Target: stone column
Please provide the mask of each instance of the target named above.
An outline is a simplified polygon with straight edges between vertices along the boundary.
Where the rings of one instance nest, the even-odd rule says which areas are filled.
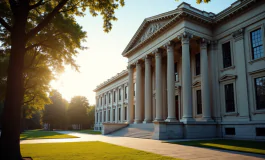
[[[173,42],[170,42],[165,45],[165,46],[167,50],[167,92],[168,112],[168,116],[166,120],[168,122],[176,122],[176,116],[175,99],[175,81],[174,64],[174,46]]]
[[[142,119],[141,117],[142,111],[142,91],[141,93],[142,85],[142,65],[141,61],[138,61],[136,65],[136,97],[135,114],[135,119],[134,123],[141,123]]]
[[[236,66],[237,70],[237,80],[235,85],[236,89],[237,97],[237,103],[239,115],[242,121],[244,118],[244,121],[249,121],[251,112],[250,113],[249,102],[248,96],[249,98],[248,84],[248,80],[247,82],[248,75],[246,59],[246,54],[244,44],[245,46],[244,35],[244,29],[242,28],[232,34],[234,39],[234,58],[235,56],[234,65]]]
[[[108,91],[106,94],[106,122],[109,122],[109,116],[110,116],[108,112],[109,108],[108,110],[109,103],[108,102],[109,98],[108,95]]]
[[[155,121],[159,122],[160,121],[165,121],[163,120],[162,107],[162,79],[161,75],[162,75],[161,71],[162,65],[162,51],[161,49],[157,49],[155,52],[156,64],[156,90],[155,88],[156,92],[156,117]]]
[[[146,56],[145,61],[145,97],[144,95],[145,99],[144,102],[145,106],[144,104],[145,110],[145,118],[143,123],[150,123],[152,121],[151,118],[151,111],[152,97],[151,84],[152,86],[151,73],[151,58],[150,56]]]
[[[210,86],[208,72],[208,63],[207,46],[207,42],[205,39],[201,39],[200,45],[200,49],[201,53],[200,52],[201,66],[201,83],[202,101],[202,109],[203,119],[207,121],[213,120],[211,118],[210,101],[210,90],[209,88]]]
[[[128,78],[129,78],[128,81],[128,101],[127,116],[128,114],[127,121],[129,123],[133,123],[133,119],[134,119],[133,115],[134,111],[133,103],[134,99],[133,94],[134,90],[133,92],[134,88],[133,90],[133,66],[131,65],[127,67],[129,75]]]
[[[123,95],[124,91],[124,85],[122,85],[121,88],[121,121],[123,124],[124,120],[124,93]]]
[[[111,101],[110,106],[111,104],[110,111],[110,116],[109,114],[110,118],[110,122],[113,123],[113,91],[111,91],[111,97],[110,95]]]
[[[190,48],[189,50],[190,45],[189,44],[190,38],[192,38],[192,35],[186,32],[185,32],[179,36],[179,39],[181,39],[182,45],[182,84],[183,102],[183,116],[181,120],[181,121],[185,122],[190,121],[194,121],[192,113],[192,91],[191,76],[190,57]]]

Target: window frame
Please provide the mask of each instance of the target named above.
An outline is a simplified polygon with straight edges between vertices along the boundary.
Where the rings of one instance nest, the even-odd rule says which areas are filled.
[[[195,89],[196,99],[196,115],[202,115],[203,114],[203,110],[202,106],[203,108],[202,101],[202,90],[201,89],[197,89],[196,91]],[[201,94],[200,96],[201,102],[201,113],[198,113],[198,91],[200,91],[200,95]]]
[[[233,60],[232,56],[233,58],[232,54],[233,56],[232,49],[232,45],[231,40],[227,41],[226,41],[221,44],[222,56],[222,68],[225,69],[229,68],[233,66]],[[222,47],[226,44],[229,43],[230,47],[230,57],[231,65],[226,67],[225,68],[225,64],[224,59],[225,61],[224,52],[224,47]]]
[[[221,83],[220,89],[221,93],[221,106],[222,116],[237,116],[239,115],[238,110],[237,101],[236,86],[237,88],[236,83],[236,79],[234,78],[235,79],[223,80]],[[230,84],[233,83],[234,97],[235,111],[233,112],[226,112],[226,107],[225,94],[225,90],[224,86],[228,84]]]
[[[225,112],[228,113],[234,113],[236,111],[235,106],[235,92],[234,87],[235,87],[233,83],[227,83],[229,84],[224,84],[223,88],[224,86],[224,97],[225,103],[224,101],[225,107]],[[227,85],[232,85],[233,95],[233,106],[234,104],[233,108],[234,106],[234,111],[227,111],[227,101],[226,96],[227,98],[226,91],[226,86],[229,86]]]
[[[201,53],[200,52],[195,54],[195,76],[200,76],[201,75]],[[198,62],[199,63],[199,74],[197,74],[197,59],[196,60],[197,56],[199,57],[199,61]],[[199,55],[199,56],[198,55]]]
[[[252,94],[249,94],[253,97],[251,98],[252,100],[252,106],[251,104],[253,112],[251,113],[256,114],[265,114],[265,109],[263,109],[257,110],[256,97],[255,82],[255,78],[264,77],[265,77],[265,69],[260,72],[249,73],[251,74],[251,84]]]
[[[265,57],[264,49],[264,43],[263,32],[262,27],[256,27],[256,28],[250,31],[249,32],[250,45],[251,55],[251,60],[253,60],[254,61]],[[263,48],[263,56],[258,58],[254,59],[254,50],[252,37],[252,33],[258,30],[259,30],[260,30],[261,34],[261,41],[262,41],[260,46],[262,46]]]

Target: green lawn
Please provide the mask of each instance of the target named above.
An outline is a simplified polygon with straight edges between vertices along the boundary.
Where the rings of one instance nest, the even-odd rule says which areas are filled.
[[[50,159],[59,160],[97,160],[103,159],[112,160],[171,160],[175,158],[168,157],[146,152],[128,148],[110,144],[102,142],[70,142],[68,143],[55,143],[33,144],[21,144],[21,150],[23,157],[31,157],[35,160],[52,160]]]
[[[73,130],[73,132],[83,133],[90,134],[101,134],[101,131],[87,130]]]
[[[265,154],[265,142],[252,141],[238,140],[203,140],[199,141],[188,141],[176,142],[172,142],[174,143],[182,145],[186,145],[200,147],[213,148],[220,149],[237,151],[244,152],[254,153],[261,154]]]
[[[54,131],[50,131],[36,130],[30,130],[28,131],[27,131],[21,134],[20,137],[21,140],[38,139],[54,139],[71,138],[78,138],[78,137],[65,134],[62,134]]]

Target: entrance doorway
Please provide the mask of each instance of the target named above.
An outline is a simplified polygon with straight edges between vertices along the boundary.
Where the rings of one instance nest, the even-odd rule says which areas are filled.
[[[176,95],[175,98],[175,109],[176,115],[176,119],[179,120],[179,102],[178,98],[179,100],[178,95]]]

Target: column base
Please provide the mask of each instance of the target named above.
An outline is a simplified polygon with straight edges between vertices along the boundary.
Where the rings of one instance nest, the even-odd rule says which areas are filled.
[[[164,119],[156,119],[152,122],[164,122]]]
[[[138,124],[143,122],[140,120],[134,120],[134,124]]]
[[[210,117],[204,117],[203,116],[202,121],[207,122],[214,122],[214,120]]]
[[[186,123],[189,122],[194,122],[196,120],[194,118],[190,117],[184,117],[179,121],[182,122]]]
[[[177,122],[179,121],[175,118],[168,118],[164,121],[167,122]]]
[[[152,121],[150,120],[144,120],[143,122],[144,124],[148,123],[152,123]]]

